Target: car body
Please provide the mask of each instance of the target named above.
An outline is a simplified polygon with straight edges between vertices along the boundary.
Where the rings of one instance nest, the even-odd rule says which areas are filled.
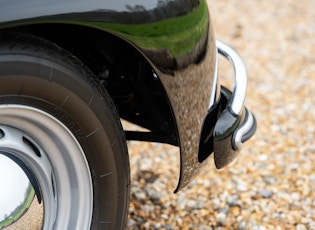
[[[125,130],[126,138],[130,140],[151,141],[172,144],[180,147],[180,178],[176,191],[183,189],[198,173],[214,151],[216,167],[222,168],[235,158],[242,144],[254,134],[256,122],[251,112],[244,107],[247,83],[245,66],[236,52],[224,43],[216,41],[206,0],[138,0],[128,1],[124,0],[108,1],[94,0],[90,1],[76,0],[62,1],[58,0],[46,1],[32,0],[28,1],[0,0],[0,32],[22,33],[39,37],[58,45],[79,59],[96,75],[111,97],[121,118],[146,128],[151,132],[144,132]],[[233,93],[219,85],[218,67],[218,54],[222,54],[230,60],[235,70],[235,85]]]

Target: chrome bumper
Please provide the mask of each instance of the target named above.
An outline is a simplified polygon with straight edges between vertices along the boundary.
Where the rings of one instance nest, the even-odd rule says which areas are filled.
[[[224,87],[221,87],[221,93],[219,101],[211,107],[204,121],[200,142],[198,158],[200,162],[213,152],[215,164],[218,169],[222,168],[233,161],[236,157],[243,144],[252,137],[255,132],[257,124],[254,116],[244,105],[246,96],[247,82],[247,75],[245,66],[241,58],[236,51],[227,45],[219,41],[216,42],[218,52],[230,61],[234,69],[234,76],[235,82],[233,92],[230,91]]]

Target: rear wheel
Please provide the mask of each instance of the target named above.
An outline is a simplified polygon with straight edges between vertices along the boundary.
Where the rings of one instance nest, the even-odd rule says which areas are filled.
[[[0,34],[0,154],[5,156],[19,166],[27,177],[37,199],[32,200],[41,204],[43,214],[40,223],[40,228],[47,229],[123,229],[126,223],[129,203],[129,162],[126,143],[117,112],[104,88],[100,85],[93,75],[83,64],[70,54],[50,42],[31,36],[12,33]],[[7,217],[11,215],[16,225],[22,217],[15,211],[5,213]],[[31,214],[28,220],[33,220],[36,213]],[[0,214],[0,229],[3,221]],[[26,207],[26,212],[33,209]]]

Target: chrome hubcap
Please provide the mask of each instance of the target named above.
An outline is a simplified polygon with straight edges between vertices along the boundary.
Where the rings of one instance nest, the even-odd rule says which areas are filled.
[[[0,164],[7,166],[0,168],[0,174],[13,179],[7,181],[5,185],[0,181],[1,187],[7,192],[2,192],[0,196],[6,196],[0,198],[0,207],[4,207],[1,203],[6,200],[11,199],[10,203],[16,203],[17,199],[11,196],[10,187],[13,184],[18,185],[20,182],[22,191],[27,186],[23,202],[17,202],[17,208],[0,211],[0,228],[13,223],[18,224],[19,219],[29,216],[27,221],[28,225],[37,213],[30,213],[29,206],[36,201],[42,205],[43,212],[42,219],[38,222],[42,223],[41,228],[46,229],[88,229],[91,223],[93,198],[92,181],[88,164],[83,151],[73,134],[62,123],[52,116],[44,111],[27,106],[21,105],[0,105]],[[21,177],[17,180],[13,168],[14,165],[23,172],[25,178]],[[32,193],[36,195],[37,199],[33,199]]]

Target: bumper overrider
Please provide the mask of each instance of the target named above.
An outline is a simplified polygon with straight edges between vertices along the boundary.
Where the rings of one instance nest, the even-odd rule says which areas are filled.
[[[241,58],[236,51],[229,46],[217,40],[216,42],[218,53],[228,59],[233,66],[234,70],[234,76],[235,82],[233,92],[230,91],[224,87],[221,86],[219,98],[210,108],[203,125],[199,148],[199,161],[201,161],[209,155],[209,149],[213,149],[215,165],[219,170],[234,160],[237,156],[244,143],[252,137],[255,132],[257,124],[254,116],[244,105],[246,96],[247,82],[247,75],[245,66]]]

